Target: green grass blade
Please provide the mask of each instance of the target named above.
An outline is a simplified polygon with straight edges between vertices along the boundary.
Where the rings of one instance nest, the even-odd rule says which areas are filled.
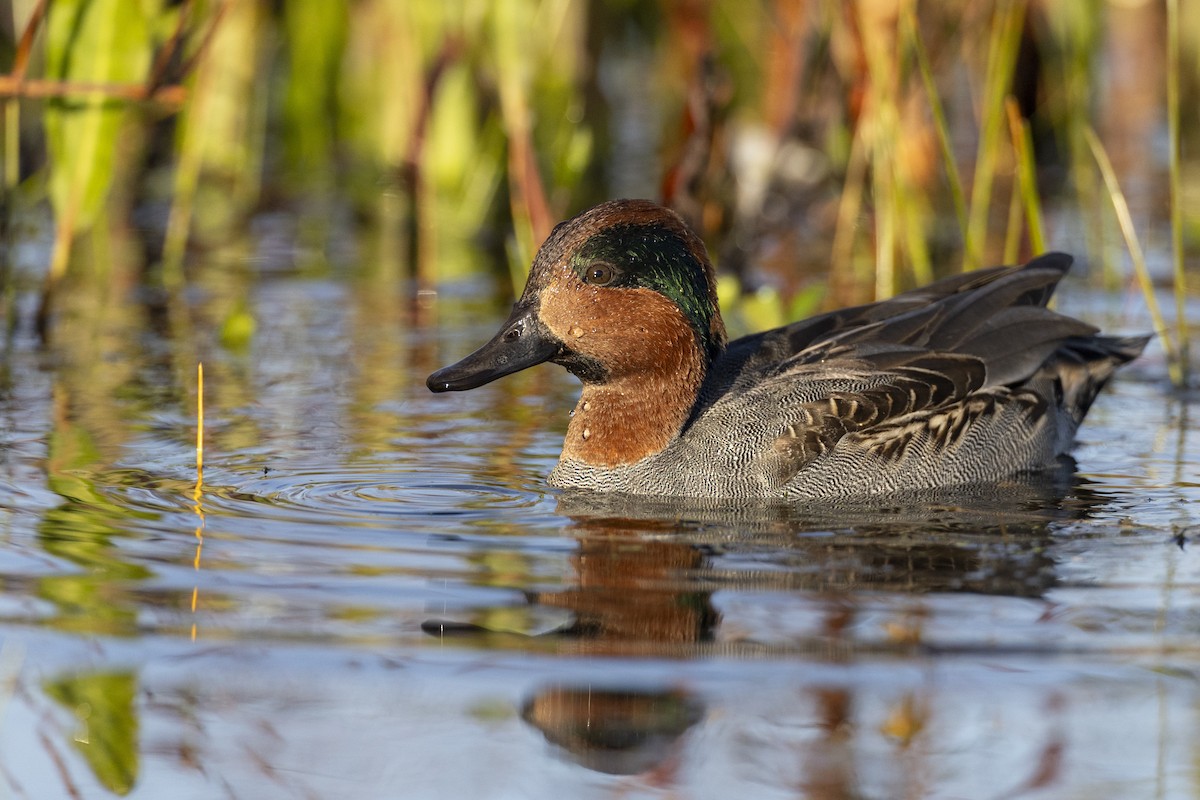
[[[1019,107],[1015,98],[1009,96],[1005,103],[1016,161],[1020,200],[1026,216],[1026,224],[1033,253],[1037,254],[1045,252],[1046,247],[1044,227],[1036,175],[1031,134],[1028,121],[1021,117]]]
[[[968,233],[965,244],[964,268],[969,270],[981,266],[985,254],[991,195],[1002,143],[1001,133],[1005,116],[1004,99],[1008,92],[1019,47],[1025,7],[1024,3],[1009,0],[1001,5],[994,18],[990,39],[988,65],[981,112],[981,130],[973,179],[968,224]]]
[[[83,96],[54,99],[47,104],[44,118],[50,163],[49,190],[59,229],[56,235],[56,254],[51,269],[51,281],[57,280],[65,270],[70,239],[88,229],[100,214],[117,170],[117,144],[125,114],[125,106],[97,91]],[[153,19],[157,12],[150,3],[132,3],[127,0],[60,0],[51,5],[46,27],[46,73],[52,79],[92,84],[112,84],[144,81],[150,65]]]
[[[858,283],[854,278],[854,254],[856,234],[860,228],[859,221],[862,210],[869,158],[867,154],[868,148],[862,126],[857,126],[853,132],[845,177],[838,201],[835,229],[831,248],[830,271],[830,284],[836,287],[845,287],[847,283]],[[850,291],[850,295],[856,290],[855,286]]]
[[[4,172],[3,187],[6,194],[14,191],[18,181],[20,166],[19,137],[20,133],[20,107],[18,101],[10,99],[4,102]]]
[[[953,150],[944,108],[939,95],[925,48],[920,40],[914,9],[915,3],[905,5],[902,14],[903,31],[914,54],[931,112],[945,168],[952,200],[961,235],[965,240],[968,229],[967,205],[961,177]]]
[[[1179,353],[1172,339],[1154,293],[1154,287],[1147,268],[1144,253],[1136,232],[1126,199],[1121,189],[1114,169],[1103,145],[1093,128],[1087,126],[1084,130],[1084,135],[1099,168],[1114,208],[1134,268],[1135,274],[1152,318],[1154,328],[1167,356],[1168,370],[1172,384],[1182,386],[1183,373],[1179,358]]]
[[[216,3],[208,17],[199,24],[202,31],[216,27],[206,50],[198,55],[193,73],[188,77],[190,100],[180,116],[176,146],[177,166],[162,262],[163,283],[172,288],[183,283],[183,259],[189,239],[208,237],[223,241],[248,213],[258,196],[265,122],[261,116],[265,103],[260,98],[265,92],[257,70],[257,44],[261,39],[265,15],[256,4],[232,3],[226,9]],[[205,180],[208,175],[216,176],[220,181]]]

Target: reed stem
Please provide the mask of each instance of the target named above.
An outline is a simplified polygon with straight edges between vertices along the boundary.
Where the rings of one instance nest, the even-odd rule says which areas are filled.
[[[1097,163],[1115,211],[1132,262],[1136,277],[1152,319],[1152,324],[1166,354],[1168,371],[1172,384],[1182,387],[1183,373],[1179,358],[1179,352],[1172,339],[1154,292],[1154,286],[1147,267],[1144,252],[1139,241],[1128,205],[1106,150],[1092,127],[1088,125],[1084,129],[1084,135]]]
[[[1016,162],[1019,190],[1019,194],[1025,214],[1031,249],[1034,254],[1044,253],[1047,246],[1037,181],[1031,134],[1028,121],[1022,118],[1017,101],[1010,95],[1005,104]]]
[[[920,40],[915,14],[915,4],[905,4],[901,20],[909,45],[913,51],[929,105],[942,155],[951,196],[961,237],[966,240],[968,228],[967,204],[961,177],[953,149],[945,113],[925,48]]]
[[[996,11],[993,21],[981,114],[981,128],[972,187],[967,236],[965,243],[964,268],[969,270],[981,266],[985,254],[989,213],[995,174],[1000,153],[1000,136],[1005,115],[1004,100],[1008,92],[1016,59],[1024,16],[1024,3],[1009,1]]]
[[[1180,123],[1180,94],[1179,79],[1181,67],[1180,46],[1179,0],[1167,0],[1167,68],[1166,72],[1169,157],[1170,225],[1173,272],[1173,293],[1175,302],[1177,333],[1179,345],[1179,373],[1177,385],[1184,385],[1188,379],[1189,363],[1186,306],[1186,275],[1184,267],[1183,222],[1183,201],[1181,180]]]

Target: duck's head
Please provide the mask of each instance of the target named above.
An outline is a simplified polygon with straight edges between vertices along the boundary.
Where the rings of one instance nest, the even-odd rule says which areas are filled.
[[[713,270],[702,243],[672,211],[645,200],[616,200],[602,204],[558,225],[537,252],[524,291],[497,335],[473,354],[428,376],[427,385],[434,392],[467,390],[547,360],[561,364],[587,384],[610,384],[633,378],[687,371],[687,381],[695,390],[712,360],[725,346],[726,334],[719,312]]]

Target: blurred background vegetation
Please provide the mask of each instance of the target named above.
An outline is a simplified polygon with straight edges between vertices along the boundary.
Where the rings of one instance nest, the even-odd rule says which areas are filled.
[[[723,296],[745,328],[774,325],[816,308],[883,296],[947,272],[1021,259],[1046,247],[1069,249],[1088,260],[1089,274],[1115,288],[1138,268],[1146,285],[1174,286],[1179,327],[1158,332],[1182,351],[1187,269],[1196,270],[1200,233],[1200,3],[1193,0],[978,0],[956,3],[879,0],[130,0],[2,0],[3,200],[0,210],[0,281],[8,332],[29,325],[48,338],[72,325],[71,296],[143,293],[170,309],[186,286],[201,285],[225,298],[212,322],[230,347],[254,335],[246,288],[273,274],[341,275],[401,287],[419,308],[430,308],[439,286],[462,279],[492,281],[501,302],[518,290],[531,255],[554,222],[606,197],[645,196],[668,202],[704,236],[723,274]],[[167,313],[176,334],[191,325]]]

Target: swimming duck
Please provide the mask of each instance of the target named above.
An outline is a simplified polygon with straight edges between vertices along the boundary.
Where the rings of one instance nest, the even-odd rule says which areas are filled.
[[[1139,356],[1148,337],[1098,337],[1097,328],[1044,307],[1073,259],[1051,252],[1016,267],[998,267],[957,275],[883,301],[840,310],[728,342],[718,305],[713,267],[699,238],[674,213],[647,200],[615,200],[600,205],[556,226],[534,259],[525,289],[495,338],[460,361],[430,375],[426,385],[435,392],[468,390],[547,360],[562,365],[584,384],[566,431],[561,457],[548,479],[554,486],[643,495],[814,500],[909,492],[994,481],[1051,466],[1068,448],[1092,401],[1118,366]]]

